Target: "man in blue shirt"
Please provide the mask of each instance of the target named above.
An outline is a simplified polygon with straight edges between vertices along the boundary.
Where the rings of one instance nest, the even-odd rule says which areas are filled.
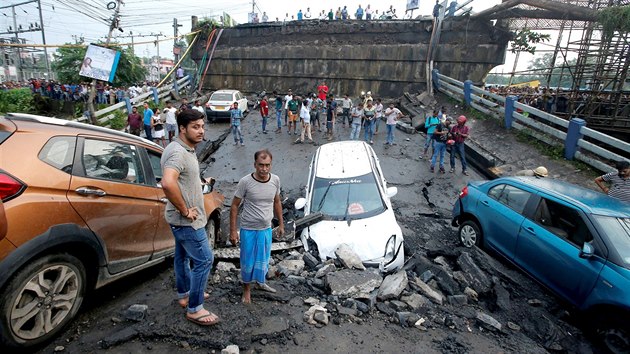
[[[297,20],[302,20],[303,18],[303,14],[301,8],[297,14]]]
[[[234,137],[234,145],[238,145],[240,139],[240,146],[244,146],[241,128],[241,120],[243,117],[243,112],[239,109],[238,102],[234,102],[232,107],[230,111],[231,115],[231,127],[232,133]]]
[[[426,118],[425,122],[425,126],[427,134],[424,146],[424,151],[420,158],[428,158],[427,153],[430,145],[433,150],[433,141],[432,137],[435,130],[438,125],[439,125],[440,121],[438,117],[438,111],[434,110],[432,114]]]
[[[144,108],[144,112],[143,121],[146,138],[147,139],[151,141],[153,141],[152,136],[152,126],[154,113],[149,107],[148,103],[145,102],[143,106]]]
[[[278,91],[273,91],[273,95],[275,96],[275,106],[277,122],[277,128],[275,132],[275,133],[279,133],[281,132],[282,122],[282,118],[283,100],[281,96],[276,92]]]

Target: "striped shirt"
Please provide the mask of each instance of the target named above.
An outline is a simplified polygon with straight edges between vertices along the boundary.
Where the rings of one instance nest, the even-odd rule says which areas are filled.
[[[612,172],[601,176],[603,180],[610,183],[611,185],[609,189],[608,194],[610,196],[626,202],[630,202],[630,177],[626,178],[623,178],[619,176],[618,172]]]

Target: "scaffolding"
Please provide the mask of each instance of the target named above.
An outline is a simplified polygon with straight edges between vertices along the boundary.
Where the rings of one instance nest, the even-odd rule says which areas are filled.
[[[504,7],[494,12],[488,11],[487,17],[506,21],[511,31],[526,28],[533,30],[555,30],[558,37],[552,52],[552,67],[546,68],[544,83],[548,88],[553,76],[559,76],[558,85],[568,74],[572,79],[572,87],[555,87],[556,92],[560,92],[568,98],[568,107],[562,112],[553,113],[568,118],[578,117],[586,120],[589,127],[617,135],[630,136],[630,82],[628,76],[630,61],[630,52],[629,33],[615,31],[609,38],[604,35],[601,24],[596,21],[595,16],[589,18],[551,11],[548,5],[554,3],[558,6],[569,6],[595,11],[608,7],[630,5],[630,0],[594,0],[516,1],[504,1]],[[575,63],[569,63],[570,58],[577,59]],[[508,8],[509,3],[516,4]],[[522,71],[518,74],[528,74]]]

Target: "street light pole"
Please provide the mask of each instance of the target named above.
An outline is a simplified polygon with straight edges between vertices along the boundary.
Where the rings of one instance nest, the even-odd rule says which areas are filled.
[[[96,96],[96,79],[93,79],[91,83],[91,88],[88,100],[88,109],[90,117],[90,121],[92,125],[97,125],[97,121],[95,113],[94,99]],[[107,38],[105,44],[106,47],[108,47],[111,40],[112,34],[114,30],[117,26],[120,9],[122,4],[122,0],[116,0],[116,7]]]

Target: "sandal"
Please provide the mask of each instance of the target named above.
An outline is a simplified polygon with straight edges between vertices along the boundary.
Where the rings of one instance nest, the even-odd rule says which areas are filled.
[[[220,320],[218,316],[211,312],[207,313],[209,314],[199,316],[197,317],[190,317],[187,315],[185,315],[186,319],[189,321],[202,326],[209,326],[214,325],[220,322]],[[216,317],[215,318],[214,320],[206,321],[202,320],[212,316]]]

